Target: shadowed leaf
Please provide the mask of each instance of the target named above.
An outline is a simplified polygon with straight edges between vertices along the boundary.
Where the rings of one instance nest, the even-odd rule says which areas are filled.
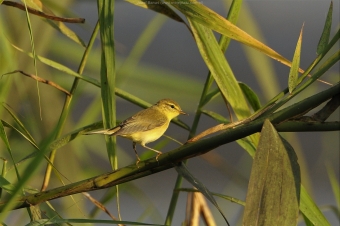
[[[325,49],[329,42],[330,35],[332,22],[332,16],[333,6],[333,2],[331,1],[325,23],[322,34],[319,41],[317,49],[317,53],[318,55],[322,53]]]
[[[240,82],[239,83],[239,84],[246,98],[252,107],[255,112],[261,108],[261,104],[259,99],[257,95],[247,84]]]
[[[295,152],[287,142],[282,141],[279,135],[269,120],[266,120],[263,126],[260,141],[255,156],[253,164],[249,183],[243,220],[243,225],[253,225],[270,226],[274,225],[287,226],[296,225],[299,212],[300,188],[300,171]]]
[[[181,164],[175,166],[177,172],[190,183],[202,193],[218,210],[221,214],[222,216],[225,220],[228,225],[230,225],[229,224],[221,209],[220,209],[211,192],[207,189],[203,183],[202,183],[189,172],[185,165],[186,164],[181,163]]]
[[[185,24],[185,23],[181,17],[166,4],[161,1],[162,0],[124,0],[126,1],[137,6],[147,9],[149,9],[167,16],[168,17],[174,20]]]

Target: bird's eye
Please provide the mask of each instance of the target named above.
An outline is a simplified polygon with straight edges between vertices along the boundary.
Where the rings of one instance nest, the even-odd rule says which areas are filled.
[[[170,105],[170,107],[174,109],[176,107],[174,105]]]

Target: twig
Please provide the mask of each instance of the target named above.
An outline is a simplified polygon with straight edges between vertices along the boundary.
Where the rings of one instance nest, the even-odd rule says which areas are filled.
[[[18,72],[39,82],[44,83],[53,87],[65,93],[69,96],[71,95],[70,92],[69,92],[55,83],[48,80],[44,79],[32,74],[25,73],[24,71],[20,70],[14,70],[16,71],[9,72],[2,75],[2,76],[5,75],[16,73]]]
[[[27,7],[28,12],[35,15],[45,18],[55,21],[65,22],[70,23],[84,23],[86,19],[82,18],[65,18],[52,15],[49,15],[41,11],[34,9],[30,7]],[[9,1],[3,1],[2,4],[3,5],[11,6],[22,10],[25,11],[26,11],[26,9],[25,5],[22,4],[17,2]]]

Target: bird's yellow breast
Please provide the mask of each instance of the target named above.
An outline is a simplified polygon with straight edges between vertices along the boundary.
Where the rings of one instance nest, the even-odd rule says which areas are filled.
[[[154,141],[161,137],[165,132],[167,129],[169,125],[169,122],[168,122],[166,123],[165,123],[161,126],[148,130],[144,131],[140,131],[129,134],[117,134],[120,136],[133,140],[133,142],[139,143],[143,145]]]

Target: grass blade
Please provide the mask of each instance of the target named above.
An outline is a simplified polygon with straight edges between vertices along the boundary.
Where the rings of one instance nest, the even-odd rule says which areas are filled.
[[[103,114],[103,124],[105,129],[112,128],[116,125],[116,115],[115,92],[115,54],[114,49],[113,24],[114,2],[113,0],[108,0],[102,1],[98,0],[97,3],[98,4],[100,31],[102,53],[101,58],[101,70],[100,74],[101,80],[101,91]],[[116,140],[114,136],[105,136],[109,160],[113,169],[117,169],[116,152]]]
[[[35,144],[36,146],[36,143],[34,139],[26,128],[20,120],[10,108],[11,107],[7,106],[4,102],[2,105],[12,117],[18,125],[21,130],[22,133],[28,138],[30,142]]]
[[[317,54],[319,55],[323,53],[329,42],[330,35],[332,22],[332,16],[333,6],[333,2],[331,1],[328,13],[326,19],[322,34],[319,41],[317,48]]]
[[[91,77],[82,75],[63,65],[59,63],[43,57],[41,56],[37,56],[37,59],[41,62],[58,70],[75,77],[87,82],[98,87],[100,87],[100,82],[97,80]],[[25,51],[18,47],[12,44],[13,47],[19,51],[27,54],[28,56],[33,57],[33,54],[25,52]]]
[[[178,173],[180,175],[193,185],[196,188],[215,206],[221,214],[222,216],[225,220],[228,226],[229,224],[229,223],[224,215],[222,211],[219,207],[211,192],[207,189],[205,185],[202,183],[189,172],[185,165],[185,164],[180,163],[182,164],[178,165],[175,166],[176,170]]]
[[[293,58],[292,64],[289,75],[288,82],[289,94],[290,92],[291,94],[298,84],[298,78],[300,61],[301,49],[302,39],[303,29],[303,25],[298,39],[298,40]]]
[[[57,30],[64,35],[69,38],[73,41],[79,44],[84,47],[86,46],[83,40],[74,32],[66,26],[63,22],[57,21],[46,20],[46,22],[52,26],[53,28]],[[44,3],[39,0],[36,0],[32,1],[28,1],[27,4],[28,5],[32,8],[49,15],[55,16],[55,15],[52,10],[47,7]]]

